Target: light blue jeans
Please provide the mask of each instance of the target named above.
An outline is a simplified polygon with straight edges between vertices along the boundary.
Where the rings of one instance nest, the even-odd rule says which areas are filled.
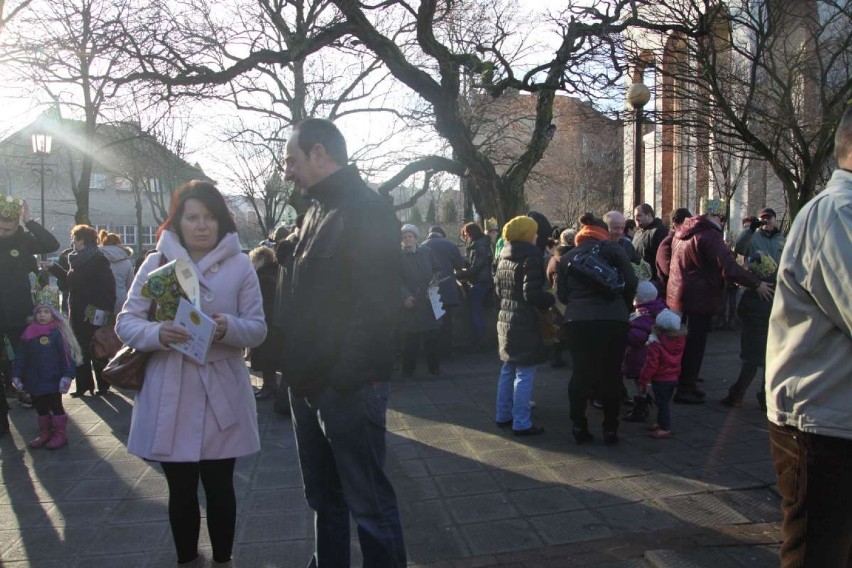
[[[502,367],[498,382],[496,413],[496,422],[504,422],[513,419],[513,430],[524,430],[532,427],[530,403],[537,366],[519,366],[506,362]]]

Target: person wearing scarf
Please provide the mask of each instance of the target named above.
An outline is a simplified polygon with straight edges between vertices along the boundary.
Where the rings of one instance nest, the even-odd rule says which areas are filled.
[[[604,444],[610,445],[618,442],[617,430],[622,384],[620,366],[625,351],[629,316],[638,281],[625,250],[616,242],[611,240],[606,223],[589,212],[580,217],[581,228],[575,238],[576,247],[561,257],[557,272],[557,296],[566,306],[565,314],[566,330],[573,361],[573,373],[569,385],[570,414],[573,424],[573,434],[578,444],[591,441],[593,437],[589,430],[585,407],[592,395],[601,400],[604,412],[603,431]],[[599,258],[618,270],[625,284],[622,293],[614,296],[603,292],[600,288],[575,274],[569,267],[580,255],[589,254],[594,246],[599,246]]]
[[[68,256],[69,267],[67,271],[56,264],[50,264],[48,269],[68,292],[69,315],[72,329],[82,349],[82,363],[76,368],[76,390],[70,396],[81,397],[87,391],[100,396],[109,391],[109,384],[103,380],[101,373],[106,362],[93,359],[90,345],[95,332],[100,326],[113,324],[116,293],[115,281],[109,262],[98,247],[98,236],[94,228],[86,225],[77,225],[70,230],[74,250]],[[97,384],[97,393],[95,392],[95,379]]]

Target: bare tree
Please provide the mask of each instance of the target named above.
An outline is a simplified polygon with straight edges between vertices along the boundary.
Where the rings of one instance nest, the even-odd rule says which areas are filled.
[[[677,22],[682,29],[693,31],[669,37],[654,64],[661,78],[667,105],[656,118],[666,127],[684,129],[685,136],[668,138],[671,145],[693,147],[698,154],[697,179],[700,193],[708,187],[712,168],[710,153],[725,153],[735,161],[747,156],[766,163],[782,185],[791,219],[820,190],[827,178],[833,147],[834,129],[852,94],[852,5],[848,1],[818,0],[805,2],[794,0],[769,1],[733,0],[724,5],[708,0],[674,0],[660,2],[654,7],[656,19]],[[736,189],[735,179],[720,180],[730,190]],[[716,171],[724,177],[737,173]]]
[[[98,0],[56,0],[34,3],[8,27],[8,41],[13,44],[10,67],[14,74],[33,87],[37,99],[44,95],[55,104],[70,109],[73,117],[82,119],[79,124],[68,130],[55,129],[54,134],[69,153],[71,188],[76,203],[75,222],[89,224],[89,194],[93,165],[115,140],[97,134],[102,125],[121,123],[131,93],[126,89],[122,90],[116,80],[127,71],[127,59],[118,47],[125,38],[122,32],[125,22],[133,18],[129,1],[105,2]]]
[[[8,2],[5,0],[0,0],[0,33],[2,33],[7,24],[29,5],[32,0],[20,0],[17,2]]]

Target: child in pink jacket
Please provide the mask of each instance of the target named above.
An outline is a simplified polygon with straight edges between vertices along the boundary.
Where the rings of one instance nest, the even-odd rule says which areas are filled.
[[[657,314],[653,331],[649,338],[646,356],[639,379],[640,389],[645,392],[651,384],[658,410],[657,423],[652,428],[650,436],[659,439],[672,437],[670,406],[681,370],[681,361],[685,345],[687,332],[685,326],[681,326],[681,318],[676,312],[666,309]]]

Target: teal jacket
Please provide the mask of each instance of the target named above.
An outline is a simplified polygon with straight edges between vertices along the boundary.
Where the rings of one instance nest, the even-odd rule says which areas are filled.
[[[753,232],[747,228],[739,233],[736,239],[734,247],[736,254],[742,255],[748,257],[758,251],[762,251],[770,255],[776,263],[780,262],[782,251],[786,240],[780,230],[776,228],[772,233],[768,233],[762,229]]]

